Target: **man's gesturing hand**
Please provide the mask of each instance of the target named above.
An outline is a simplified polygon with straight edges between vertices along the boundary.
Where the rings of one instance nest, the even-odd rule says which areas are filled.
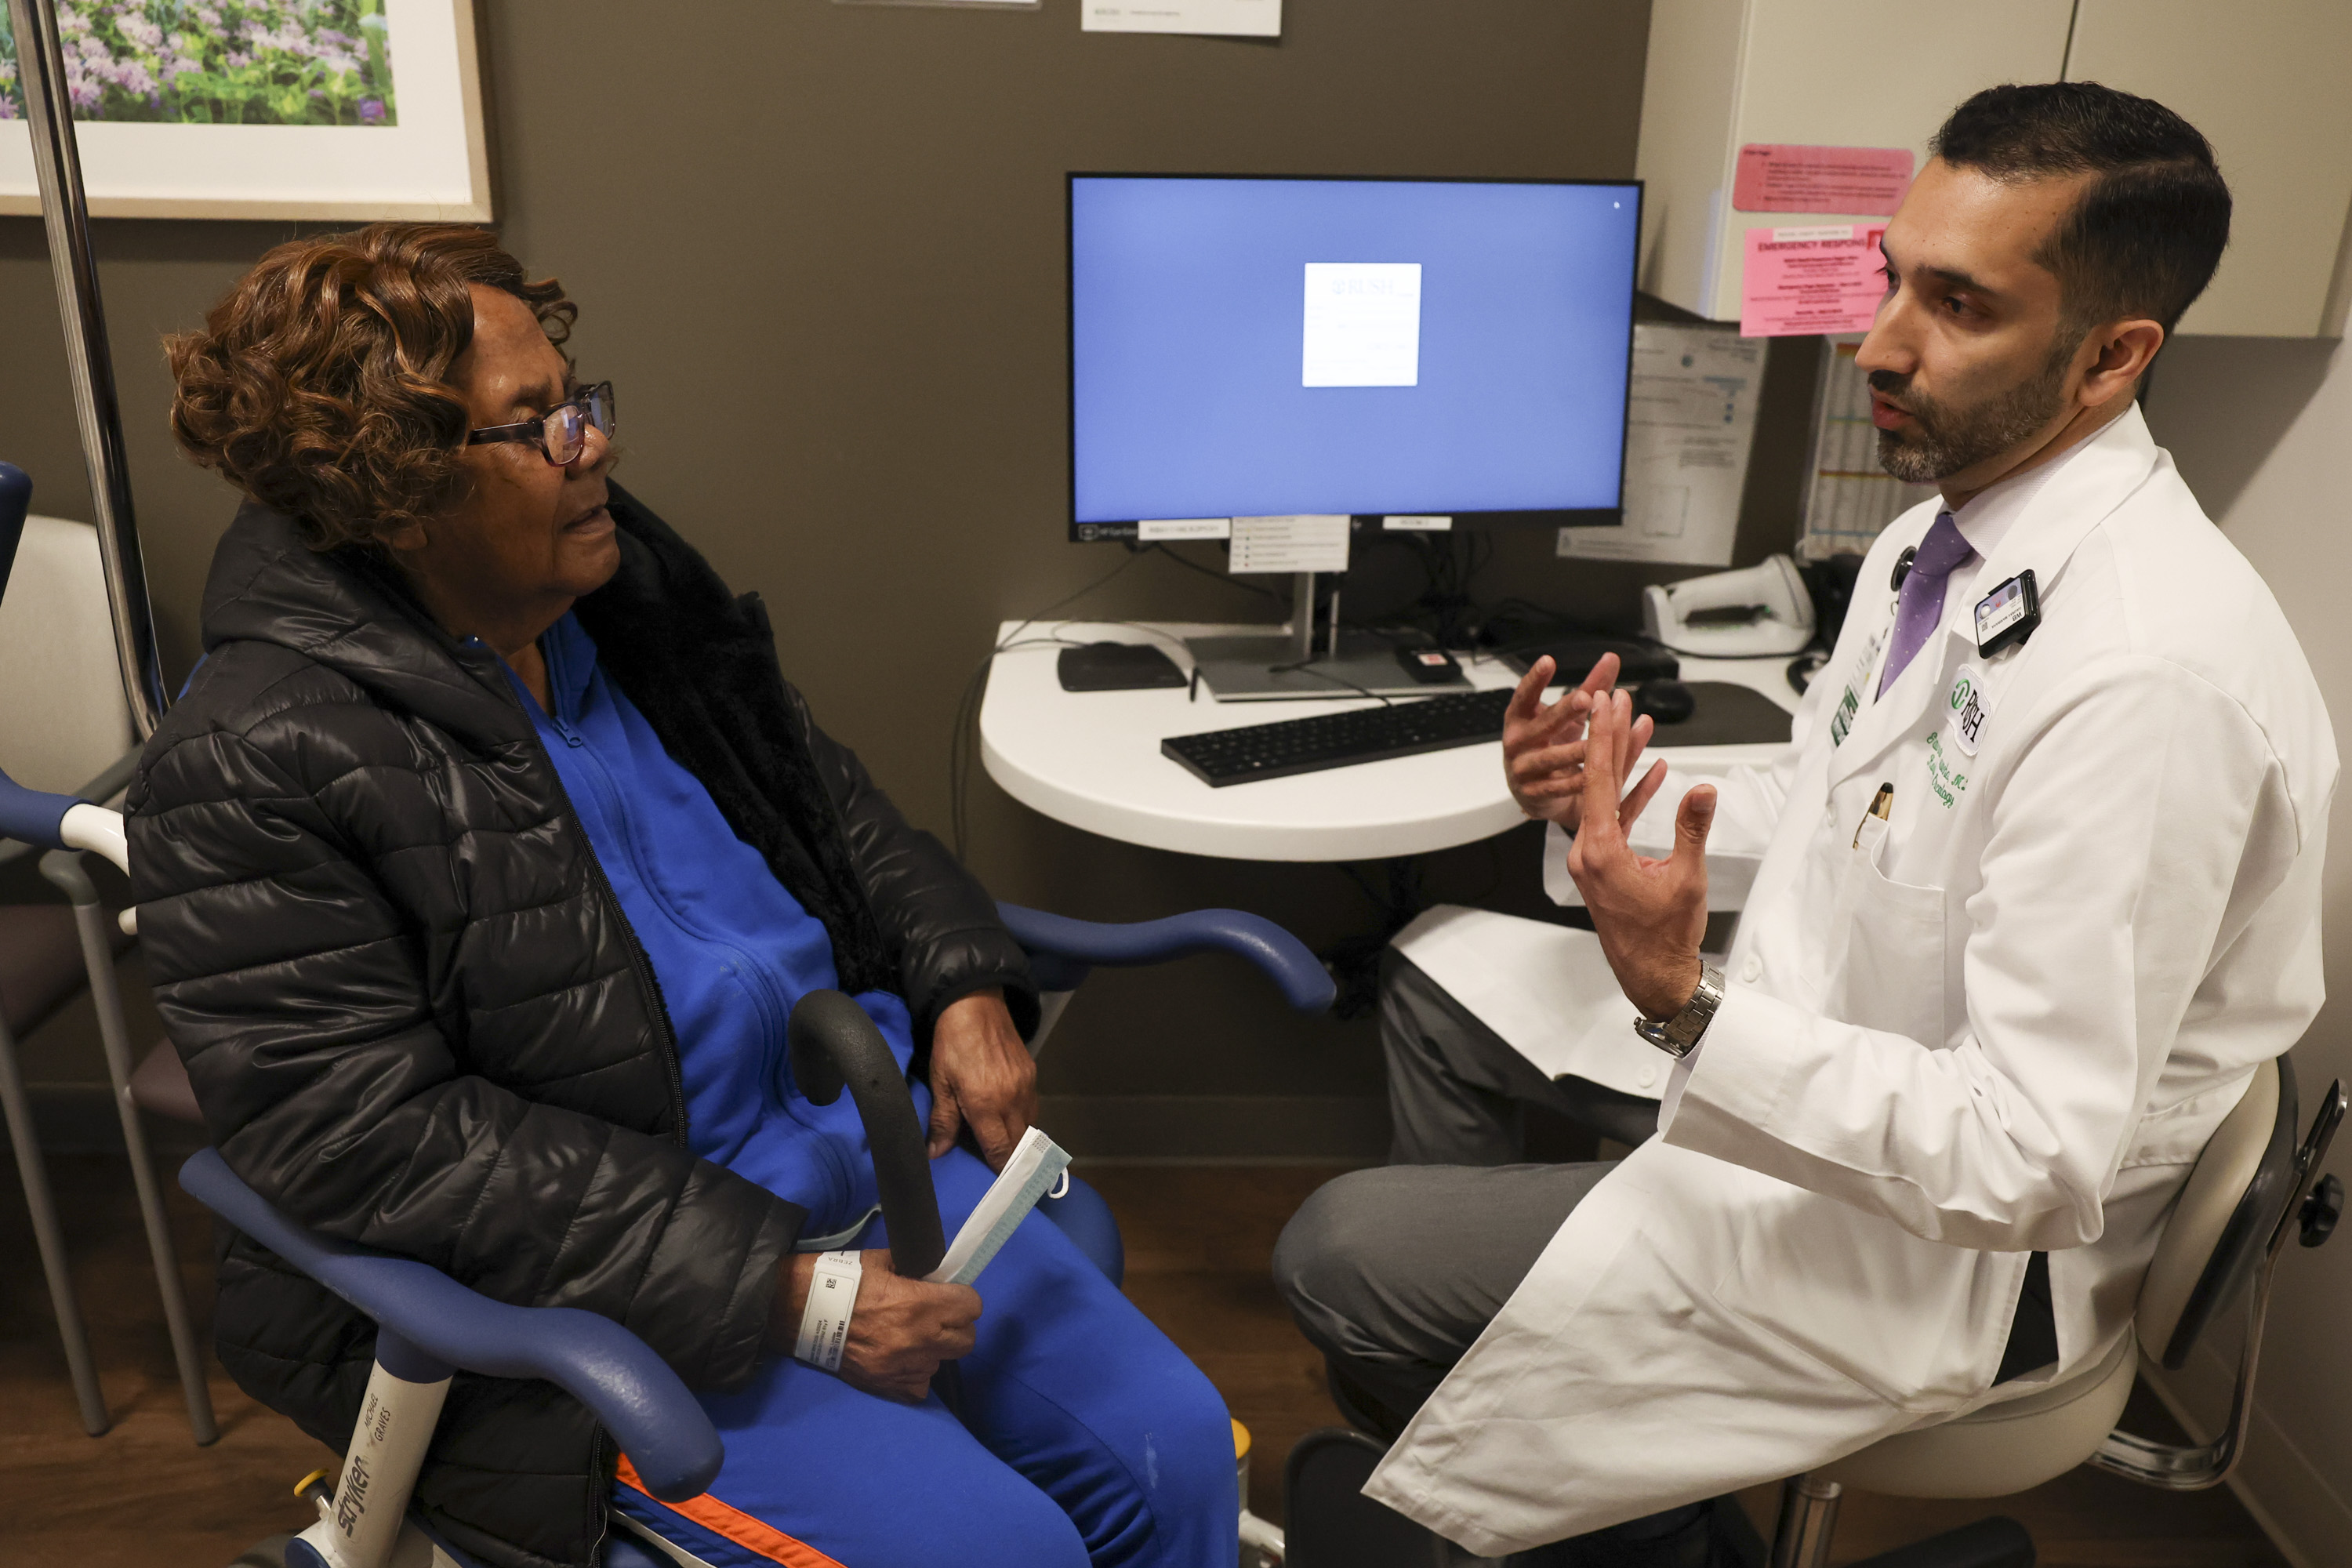
[[[888,1250],[874,1249],[861,1252],[862,1276],[837,1375],[862,1391],[908,1403],[921,1403],[941,1363],[969,1354],[975,1342],[974,1324],[982,1311],[980,1295],[969,1286],[929,1283],[897,1276]],[[814,1274],[815,1255],[797,1254],[784,1263],[770,1323],[769,1343],[788,1350],[794,1343]]]
[[[1519,685],[1507,710],[1503,738],[1507,784],[1522,812],[1530,818],[1558,823],[1571,832],[1576,829],[1586,784],[1586,728],[1597,695],[1612,689],[1620,667],[1616,654],[1604,654],[1580,685],[1547,708],[1540,700],[1557,668],[1549,655],[1536,660]],[[1636,757],[1651,735],[1653,721],[1645,716],[1633,722],[1633,753]]]
[[[1586,813],[1568,857],[1568,868],[1586,903],[1605,954],[1627,997],[1651,1018],[1668,1018],[1685,1006],[1696,988],[1702,967],[1699,952],[1706,922],[1706,840],[1716,805],[1714,787],[1701,784],[1687,793],[1679,810],[1672,857],[1661,859],[1637,855],[1626,841],[1626,832],[1664,781],[1665,764],[1656,762],[1614,812],[1598,808]],[[1590,725],[1584,795],[1595,805],[1617,799],[1639,747],[1629,698],[1612,691],[1594,702]]]
[[[1001,989],[992,988],[965,995],[942,1011],[934,1027],[929,1079],[933,1099],[928,1149],[929,1158],[940,1158],[953,1145],[960,1127],[968,1122],[986,1163],[1000,1173],[1034,1120],[1035,1111],[1035,1064],[1013,1023]]]

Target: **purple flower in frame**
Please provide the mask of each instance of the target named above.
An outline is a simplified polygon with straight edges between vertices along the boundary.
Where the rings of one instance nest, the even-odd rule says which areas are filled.
[[[382,99],[362,99],[359,107],[360,122],[364,125],[373,125],[384,123],[386,117],[385,108]]]

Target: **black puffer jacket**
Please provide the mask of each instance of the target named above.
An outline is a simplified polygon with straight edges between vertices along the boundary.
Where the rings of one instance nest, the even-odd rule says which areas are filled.
[[[688,1153],[677,1049],[656,981],[495,654],[449,639],[369,556],[309,551],[287,519],[248,504],[218,548],[205,603],[205,664],[147,749],[129,798],[134,892],[158,999],[221,1153],[257,1191],[318,1230],[423,1259],[507,1302],[586,1308],[624,1322],[701,1389],[740,1384],[759,1357],[778,1262],[798,1237],[802,1210]],[[614,581],[577,606],[606,668],[793,895],[826,925],[845,986],[897,990],[911,1005],[919,1049],[941,1007],[973,989],[1003,985],[1024,1028],[1034,1020],[1024,961],[984,892],[929,835],[912,829],[782,678],[757,597],[733,598],[690,547],[615,487],[623,564]],[[498,1565],[585,1565],[598,1559],[615,1449],[584,1409],[549,1384],[459,1376],[420,1482],[418,1502],[460,1546]],[[240,1385],[340,1451],[347,1442],[372,1358],[373,1325],[247,1238],[227,1237],[220,1261],[217,1350]]]

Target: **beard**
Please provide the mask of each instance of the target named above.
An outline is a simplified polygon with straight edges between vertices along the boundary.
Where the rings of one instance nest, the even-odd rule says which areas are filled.
[[[2041,369],[2020,383],[1969,406],[1954,406],[1908,392],[1912,377],[1889,371],[1873,371],[1868,377],[1871,387],[1898,403],[1916,421],[1915,429],[1877,431],[1877,455],[1883,469],[1896,479],[1913,484],[1934,484],[2016,447],[2052,422],[2063,407],[2066,374],[2080,338],[2058,344]]]

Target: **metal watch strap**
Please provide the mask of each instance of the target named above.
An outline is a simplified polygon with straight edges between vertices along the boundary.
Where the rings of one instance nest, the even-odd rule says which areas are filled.
[[[1699,1042],[1723,998],[1723,975],[1719,967],[1705,963],[1697,986],[1688,1003],[1674,1017],[1659,1021],[1642,1016],[1635,1018],[1635,1030],[1643,1039],[1678,1059],[1686,1056]]]

